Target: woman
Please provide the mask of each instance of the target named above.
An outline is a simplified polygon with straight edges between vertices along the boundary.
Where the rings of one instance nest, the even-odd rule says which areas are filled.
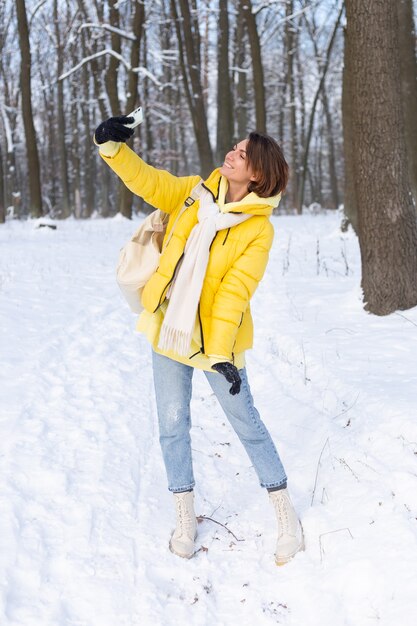
[[[148,165],[124,143],[134,131],[126,126],[133,118],[122,116],[108,119],[96,129],[95,140],[101,156],[131,190],[151,205],[169,214],[166,238],[169,242],[162,253],[158,269],[145,286],[142,295],[143,310],[136,329],[145,333],[152,346],[154,379],[162,452],[170,490],[174,496],[177,520],[169,545],[172,552],[184,558],[193,557],[197,532],[193,490],[194,484],[190,435],[190,405],[193,368],[202,369],[220,404],[242,443],[257,473],[261,486],[266,488],[277,515],[278,533],[275,557],[278,566],[287,562],[304,546],[302,529],[289,497],[286,474],[274,444],[253,403],[245,367],[245,350],[252,347],[253,327],[249,302],[264,273],[273,239],[273,228],[269,217],[279,201],[288,179],[288,166],[277,143],[268,135],[256,133],[241,141],[226,155],[224,163],[203,182],[199,176],[177,177]]]

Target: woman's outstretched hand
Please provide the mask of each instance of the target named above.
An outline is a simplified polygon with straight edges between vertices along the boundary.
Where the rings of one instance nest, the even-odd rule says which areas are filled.
[[[124,125],[134,122],[134,118],[130,116],[116,116],[108,119],[100,124],[95,131],[95,139],[98,144],[102,144],[108,141],[125,142],[134,134],[134,130]]]
[[[221,362],[213,365],[212,368],[213,369],[224,376],[228,382],[233,383],[229,391],[230,395],[235,395],[240,392],[241,382],[241,378],[238,370],[234,364],[227,362]]]

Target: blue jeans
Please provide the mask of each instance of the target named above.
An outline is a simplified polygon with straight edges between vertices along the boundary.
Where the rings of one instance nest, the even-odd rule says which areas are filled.
[[[173,493],[192,489],[195,484],[193,473],[190,432],[191,426],[190,403],[192,391],[192,379],[194,368],[176,361],[152,351],[153,357],[153,369],[161,447],[168,480],[168,487]],[[262,487],[271,488],[285,484],[287,479],[284,468],[271,437],[254,405],[248,382],[245,368],[239,371],[242,381],[240,393],[233,396],[229,393],[230,385],[222,375],[216,372],[204,371],[208,381],[221,406],[243,445],[254,467]]]

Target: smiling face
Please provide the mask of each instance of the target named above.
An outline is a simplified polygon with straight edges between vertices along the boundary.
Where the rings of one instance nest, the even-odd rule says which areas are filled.
[[[236,145],[226,154],[224,162],[220,169],[220,173],[226,178],[233,187],[246,187],[252,181],[256,180],[254,173],[247,160],[246,147],[249,139],[244,139]]]

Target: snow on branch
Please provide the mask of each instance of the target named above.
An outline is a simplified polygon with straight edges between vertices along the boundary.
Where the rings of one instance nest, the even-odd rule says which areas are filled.
[[[278,21],[276,25],[278,26],[297,17],[310,10],[320,3],[320,0],[316,0],[315,2],[312,2],[308,5],[297,11],[295,11],[290,15]],[[268,8],[277,4],[282,4],[282,0],[266,0],[257,6],[252,9],[252,14],[256,15],[264,9]]]
[[[146,77],[150,79],[155,84],[160,87],[162,87],[162,86],[161,82],[157,79],[155,75],[148,70],[147,68],[141,66],[136,68],[132,68],[132,72],[137,72]]]
[[[237,66],[231,66],[230,69],[230,71],[234,71],[234,72],[247,74],[249,73],[249,69],[248,68],[244,68]]]
[[[290,21],[295,18],[299,17],[304,14],[313,9],[320,4],[321,0],[316,0],[316,2],[313,2],[305,7],[297,11],[295,11],[290,15],[286,17],[276,21],[271,35],[275,34],[279,27],[286,23],[288,21]]]
[[[92,23],[86,23],[79,26],[78,32],[85,28],[95,28],[104,30],[115,33],[126,39],[133,41],[137,41],[137,37],[132,33],[123,30],[108,24]]]
[[[62,81],[80,69],[85,64],[95,59],[105,55],[110,55],[114,57],[129,71],[135,72],[147,77],[159,87],[161,87],[161,84],[157,77],[144,67],[141,66],[137,67],[132,67],[123,57],[123,56],[111,49],[105,49],[101,51],[87,57],[86,57],[75,66],[68,71],[62,74],[58,77],[58,81]]]
[[[149,55],[154,59],[161,63],[169,63],[178,59],[178,54],[179,54],[177,49],[170,49],[166,49],[158,50],[153,49],[149,50]]]

